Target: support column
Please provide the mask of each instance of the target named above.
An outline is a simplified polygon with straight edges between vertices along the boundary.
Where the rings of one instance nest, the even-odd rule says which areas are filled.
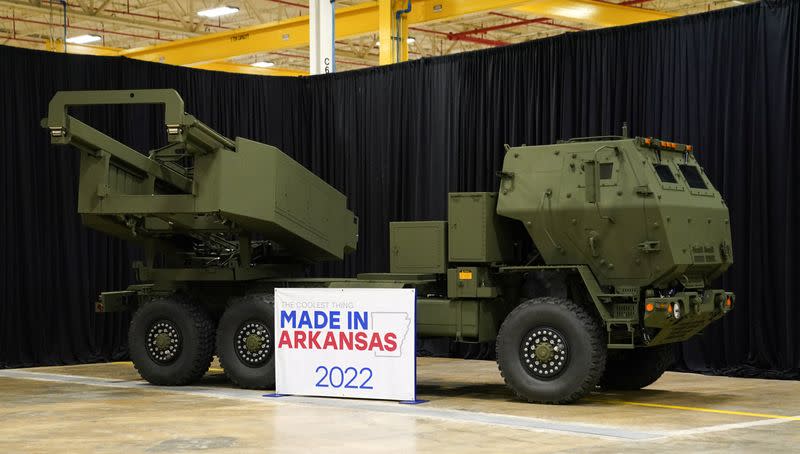
[[[387,65],[393,63],[394,41],[392,39],[394,19],[394,0],[378,0],[379,6],[379,65]]]
[[[378,0],[379,6],[379,61],[380,65],[391,64],[408,60],[408,28],[407,13],[411,6],[411,2],[407,0]]]
[[[397,36],[399,52],[396,62],[403,62],[408,61],[408,20],[407,13],[403,13],[411,4],[411,2],[402,2],[401,0],[399,7],[400,14],[396,24],[399,28],[394,35]],[[397,17],[399,13],[395,13]]]
[[[335,13],[335,0],[310,0],[309,6],[310,14],[309,13],[310,25],[309,29],[310,37],[310,74],[322,74],[335,72],[335,54],[334,43],[335,25],[334,21]]]

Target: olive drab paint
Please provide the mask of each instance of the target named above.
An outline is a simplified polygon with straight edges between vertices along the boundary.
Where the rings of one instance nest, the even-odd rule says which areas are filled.
[[[728,210],[723,199],[702,171],[692,152],[683,152],[644,146],[644,139],[611,138],[603,141],[577,141],[544,146],[510,148],[505,157],[497,208],[498,215],[522,221],[545,260],[550,265],[587,264],[601,285],[625,288],[660,287],[679,281],[683,284],[701,288],[709,284],[733,263]],[[695,180],[686,179],[689,171]]]
[[[78,210],[85,224],[100,231],[162,251],[185,248],[181,243],[188,234],[204,235],[211,243],[227,234],[253,239],[254,235],[263,234],[292,251],[294,261],[305,262],[341,259],[356,247],[358,220],[346,207],[346,197],[275,147],[241,138],[228,139],[183,111],[183,101],[175,90],[133,90],[129,91],[92,91],[58,92],[50,103],[49,117],[42,122],[49,131],[54,144],[70,144],[82,151]],[[170,145],[151,151],[149,158],[67,114],[68,106],[99,104],[162,104],[165,109],[165,130]],[[236,280],[275,275],[272,271],[253,266],[249,263],[239,263],[237,273],[222,273]],[[139,273],[166,273],[165,279],[197,278],[190,268],[172,273],[154,270],[149,263]],[[247,246],[238,256],[247,258],[253,254]]]
[[[496,192],[468,192],[448,194],[448,219],[390,223],[389,273],[366,273],[353,278],[306,278],[303,266],[325,260],[340,260],[357,248],[359,220],[347,207],[347,197],[274,147],[241,138],[228,139],[183,111],[183,101],[174,90],[61,91],[54,96],[43,124],[55,145],[74,145],[81,153],[78,210],[86,226],[144,246],[144,261],[134,265],[138,282],[124,290],[103,292],[95,307],[98,312],[135,310],[155,298],[201,309],[222,326],[237,327],[245,309],[259,312],[258,326],[272,326],[272,295],[276,287],[383,288],[412,288],[416,290],[416,333],[421,336],[445,336],[460,342],[495,341],[503,324],[530,305],[534,298],[560,302],[560,311],[587,312],[605,328],[596,330],[604,349],[623,351],[685,341],[734,308],[735,295],[712,285],[733,263],[728,207],[698,163],[693,147],[651,138],[612,136],[573,139],[550,145],[507,147]],[[95,104],[163,104],[168,145],[143,155],[69,115],[68,106]],[[244,366],[237,382],[269,386],[274,382],[274,363],[265,355],[262,378]],[[569,402],[595,385],[589,384],[565,398],[533,392],[526,397],[532,401]],[[535,250],[521,259],[517,231],[529,235]],[[260,356],[272,351],[263,339],[275,339],[273,334],[261,338]],[[241,302],[237,311],[228,306],[231,301]]]

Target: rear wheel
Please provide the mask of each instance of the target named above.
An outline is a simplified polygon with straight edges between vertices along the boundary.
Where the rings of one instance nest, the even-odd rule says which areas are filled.
[[[202,308],[176,297],[155,299],[141,306],[133,316],[128,335],[130,355],[136,369],[145,380],[156,385],[184,385],[194,382],[203,376],[208,369],[212,360],[214,345],[214,330],[212,320]]]
[[[242,388],[257,389],[274,389],[275,384],[274,331],[274,308],[272,295],[261,294],[257,295],[248,295],[233,301],[223,314],[218,325],[217,338],[217,352],[222,367],[230,380]]]
[[[674,362],[674,345],[669,344],[653,347],[638,348],[631,350],[614,350],[609,353],[604,374],[600,381],[600,386],[605,389],[614,390],[636,390],[646,387],[658,380],[663,374]]]
[[[605,363],[606,349],[601,324],[583,307],[567,299],[548,297],[529,300],[516,307],[506,318],[502,325],[497,338],[497,363],[504,380],[519,398],[535,403],[560,404],[574,402],[593,390],[601,377]]]

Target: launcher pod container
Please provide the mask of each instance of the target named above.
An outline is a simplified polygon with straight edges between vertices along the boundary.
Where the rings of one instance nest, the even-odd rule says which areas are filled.
[[[734,295],[711,285],[732,263],[728,209],[696,161],[691,146],[652,139],[615,136],[574,139],[552,145],[508,147],[497,193],[449,193],[447,220],[390,223],[390,273],[364,273],[353,279],[312,279],[302,277],[304,265],[323,260],[338,260],[356,248],[358,220],[346,207],[345,197],[275,148],[243,139],[229,140],[183,112],[183,101],[173,90],[60,92],[51,100],[49,117],[43,121],[55,144],[74,144],[82,153],[78,210],[89,227],[144,245],[145,261],[135,264],[138,282],[125,290],[101,293],[97,312],[135,310],[129,333],[130,354],[142,377],[155,384],[179,385],[193,382],[205,373],[215,352],[231,381],[248,388],[274,387],[273,293],[275,286],[417,288],[417,335],[447,337],[459,342],[496,342],[498,366],[509,387],[523,400],[542,403],[572,403],[598,386],[611,389],[637,389],[655,382],[672,362],[672,344],[688,339],[734,308]],[[164,104],[168,144],[144,156],[66,114],[70,104]]]
[[[228,139],[185,112],[183,99],[173,90],[58,92],[50,102],[48,118],[43,121],[54,144],[75,146],[81,153],[78,210],[86,226],[143,245],[144,261],[133,265],[139,282],[125,290],[101,294],[95,310],[105,312],[127,309],[135,311],[129,331],[130,356],[141,375],[153,384],[182,385],[198,379],[208,370],[215,348],[226,371],[234,381],[250,388],[273,385],[271,293],[257,284],[269,278],[302,276],[303,265],[326,260],[339,260],[356,248],[359,221],[346,206],[346,197],[276,148],[242,138]],[[165,109],[165,128],[168,144],[143,155],[67,114],[70,105],[161,104]]]

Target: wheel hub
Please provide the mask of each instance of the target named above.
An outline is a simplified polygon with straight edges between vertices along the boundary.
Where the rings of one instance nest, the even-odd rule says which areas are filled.
[[[153,361],[159,364],[165,365],[174,362],[180,353],[182,348],[182,339],[181,334],[177,326],[171,320],[156,320],[148,329],[146,341],[146,349],[148,354]]]
[[[525,371],[536,378],[545,379],[551,379],[556,377],[566,368],[569,357],[567,344],[563,336],[555,329],[548,327],[540,327],[530,330],[523,338],[520,347],[520,355]]]
[[[164,350],[168,348],[171,342],[168,334],[163,333],[159,333],[155,338],[154,344],[158,350]]]
[[[247,321],[237,331],[235,335],[235,346],[237,355],[244,364],[251,367],[258,367],[266,363],[271,355],[270,344],[270,332],[265,323],[261,321]]]
[[[247,337],[245,342],[248,352],[257,352],[262,348],[264,340],[262,337],[256,334],[252,334]]]
[[[554,358],[554,353],[555,347],[549,343],[543,342],[536,344],[534,350],[535,358],[540,361],[548,361]]]

